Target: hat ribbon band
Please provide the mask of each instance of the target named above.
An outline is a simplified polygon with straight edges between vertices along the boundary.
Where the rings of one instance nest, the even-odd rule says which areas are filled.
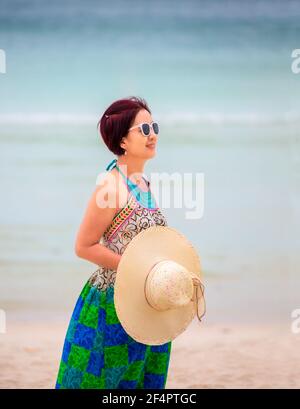
[[[206,312],[206,306],[204,294],[204,288],[205,288],[196,274],[192,274],[192,278],[194,286],[194,293],[192,298],[191,301],[196,301],[197,309],[197,316],[200,322]],[[199,315],[199,306],[201,298],[203,298],[203,302],[204,308],[202,315]],[[196,294],[196,299],[195,296],[195,292]]]

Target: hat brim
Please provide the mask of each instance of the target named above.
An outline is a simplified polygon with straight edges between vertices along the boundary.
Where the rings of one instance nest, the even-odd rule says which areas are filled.
[[[117,316],[128,335],[137,341],[149,345],[161,345],[174,339],[185,330],[195,316],[197,304],[193,301],[183,307],[162,311],[157,311],[149,305],[146,299],[144,290],[145,280],[151,268],[155,263],[166,259],[170,259],[182,265],[190,271],[201,277],[200,259],[195,249],[182,233],[168,226],[159,226],[155,225],[140,232],[128,243],[119,263],[114,288],[114,299]]]

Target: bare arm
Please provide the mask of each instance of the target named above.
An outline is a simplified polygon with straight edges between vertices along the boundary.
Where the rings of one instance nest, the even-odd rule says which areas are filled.
[[[99,241],[105,231],[110,224],[118,209],[118,195],[115,188],[110,188],[109,193],[115,205],[105,206],[101,205],[99,201],[99,197],[103,197],[108,198],[108,193],[104,194],[108,189],[106,185],[104,186],[97,186],[90,199],[81,224],[76,238],[75,247],[75,252],[78,257],[82,258],[104,267],[116,270],[122,255],[120,255],[99,243]]]

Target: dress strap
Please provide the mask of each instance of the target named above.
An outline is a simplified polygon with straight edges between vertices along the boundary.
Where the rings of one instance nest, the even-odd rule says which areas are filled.
[[[108,166],[106,168],[107,171],[111,169],[109,168],[112,168],[112,165],[115,164],[116,164],[117,160],[118,159],[113,159],[115,160],[112,160]]]
[[[107,171],[116,167],[119,172],[123,177],[127,183],[135,189],[137,185],[132,182],[121,170],[117,164],[117,159],[113,159],[106,168]],[[144,176],[142,176],[148,187],[149,187],[150,183]]]
[[[126,176],[121,170],[117,164],[115,166],[119,172],[123,177],[127,184],[130,188],[130,190],[137,191],[139,192],[140,189],[139,189],[138,185],[134,183],[127,177]],[[148,187],[149,189],[150,182],[143,176],[142,176]],[[147,191],[146,193],[148,193]]]
[[[155,207],[155,202],[152,196],[151,190],[147,191],[148,192],[141,191],[137,184],[134,184],[121,170],[117,164],[117,159],[113,159],[106,168],[107,171],[111,169],[116,168],[123,178],[125,180],[126,186],[130,194],[133,194],[137,200],[141,203],[145,203],[145,206],[149,208],[154,207]],[[149,188],[150,187],[150,183],[143,175],[143,178]]]

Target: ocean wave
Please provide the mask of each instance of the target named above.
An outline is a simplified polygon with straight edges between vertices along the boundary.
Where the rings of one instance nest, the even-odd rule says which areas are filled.
[[[10,113],[6,114],[0,114],[0,124],[38,124],[75,124],[73,125],[82,124],[92,124],[97,123],[97,116],[88,114],[66,113]]]
[[[181,113],[167,114],[161,119],[168,124],[179,124],[183,121],[186,124],[192,124],[190,125],[198,124],[209,125],[213,124],[218,125],[218,124],[239,125],[260,125],[270,125],[294,123],[300,123],[300,113],[288,112],[270,114],[266,113],[251,112],[245,113],[222,113],[218,112],[204,113]]]
[[[269,114],[267,113],[227,113],[213,112],[209,113],[183,112],[177,112],[155,115],[155,119],[165,126],[180,125],[198,125],[225,124],[232,125],[252,125],[261,124],[268,125],[300,123],[300,113],[289,112]],[[100,116],[96,114],[59,113],[58,113],[9,113],[5,114],[0,114],[0,124],[18,125],[35,124],[62,125],[60,124],[73,125],[97,125]]]

